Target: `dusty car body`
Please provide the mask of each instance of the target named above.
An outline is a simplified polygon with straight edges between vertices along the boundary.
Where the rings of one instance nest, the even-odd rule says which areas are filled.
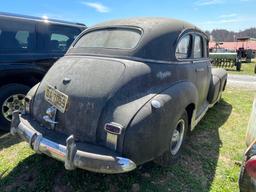
[[[159,18],[136,18],[132,19],[117,20],[103,23],[86,30],[78,37],[64,57],[57,61],[44,78],[41,83],[32,88],[26,97],[26,113],[21,115],[15,112],[12,120],[11,133],[19,135],[26,140],[35,151],[46,154],[61,161],[65,162],[65,168],[71,170],[77,167],[95,172],[112,173],[121,173],[133,170],[139,165],[152,160],[164,165],[171,163],[177,159],[186,137],[186,133],[192,130],[205,114],[209,107],[213,106],[220,98],[227,82],[227,75],[224,69],[212,69],[208,54],[208,39],[206,35],[193,25],[178,20]]]
[[[256,191],[256,97],[253,104],[252,111],[248,125],[246,138],[246,142],[247,148],[244,155],[244,159],[243,163],[241,167],[239,182],[240,191],[243,192],[252,192]]]

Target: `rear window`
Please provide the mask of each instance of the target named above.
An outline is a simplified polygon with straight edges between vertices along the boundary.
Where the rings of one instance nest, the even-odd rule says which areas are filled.
[[[101,29],[103,30],[98,30],[87,33],[79,39],[79,41],[75,44],[74,48],[101,48],[120,49],[131,49],[135,48],[139,41],[141,37],[141,33],[139,30],[133,29]]]
[[[6,52],[10,53],[15,52],[27,52],[33,50],[35,46],[35,25],[33,24],[28,23],[24,22],[17,22],[10,20],[1,20],[0,23],[0,52]]]

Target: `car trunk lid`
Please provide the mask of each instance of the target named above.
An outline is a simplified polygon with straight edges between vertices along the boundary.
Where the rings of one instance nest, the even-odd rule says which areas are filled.
[[[56,119],[58,123],[55,127],[56,131],[69,135],[73,134],[78,141],[96,142],[96,133],[99,119],[102,111],[108,99],[113,95],[119,84],[121,77],[125,70],[125,65],[117,60],[113,60],[100,58],[76,57],[65,56],[56,63],[53,66],[42,81],[37,91],[33,104],[33,116],[42,124],[50,128],[49,124],[45,122],[43,118],[46,114],[46,110],[52,105],[44,99],[46,85],[50,85],[68,96],[68,103],[67,110],[63,113],[57,110]]]

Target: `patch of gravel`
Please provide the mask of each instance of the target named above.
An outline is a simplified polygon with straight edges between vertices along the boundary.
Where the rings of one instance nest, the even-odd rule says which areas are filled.
[[[243,89],[251,90],[255,90],[256,92],[256,76],[248,75],[235,75],[229,74],[228,76],[227,87]]]

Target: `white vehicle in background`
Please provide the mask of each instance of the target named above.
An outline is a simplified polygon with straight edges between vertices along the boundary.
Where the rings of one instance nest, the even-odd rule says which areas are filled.
[[[239,181],[240,192],[255,192],[256,190],[256,98],[255,98],[253,103],[253,107],[251,115],[248,126],[246,138],[246,144],[248,148],[247,149],[244,155],[244,160],[241,169]]]

